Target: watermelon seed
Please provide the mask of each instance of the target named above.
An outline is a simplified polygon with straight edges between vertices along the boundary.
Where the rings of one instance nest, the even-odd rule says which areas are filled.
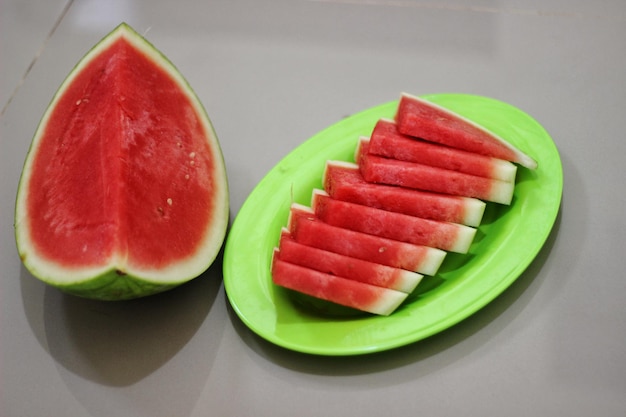
[[[196,156],[195,152],[191,152],[189,155],[189,157],[193,159],[194,157],[195,159],[195,154]]]
[[[167,204],[171,206],[173,202],[171,198],[168,198],[167,200]]]
[[[380,247],[379,249],[379,253],[382,253],[386,251],[386,247]]]
[[[190,163],[190,165],[193,165],[191,166],[195,165],[195,161],[191,160]]]
[[[190,177],[189,174],[185,174],[185,179],[188,180],[189,180]]]

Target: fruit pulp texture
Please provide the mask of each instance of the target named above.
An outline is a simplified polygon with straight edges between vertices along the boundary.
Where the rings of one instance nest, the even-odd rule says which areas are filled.
[[[294,204],[291,208],[288,230],[297,242],[333,252],[393,267],[400,268],[428,275],[434,275],[444,259],[446,252],[439,249],[383,238],[326,224],[315,217],[311,211]]]
[[[400,186],[453,195],[476,198],[488,201],[504,204],[510,204],[514,189],[514,183],[476,176],[450,170],[420,164],[381,157],[368,153],[368,140],[361,140],[357,154],[357,160],[360,167],[361,173],[366,181],[371,182]]]
[[[477,199],[465,197],[447,195],[408,188],[367,182],[361,175],[358,165],[339,161],[329,161],[326,166],[324,178],[324,189],[328,194],[337,199],[354,203],[433,220],[444,221],[475,226],[479,225],[485,209],[485,203]]]
[[[321,220],[331,225],[409,243],[428,246],[455,252],[466,253],[473,239],[476,229],[454,223],[436,221],[343,201],[331,198],[327,193],[319,192],[314,192],[312,204],[317,217]]]
[[[393,121],[381,119],[376,124],[370,138],[369,147],[369,152],[380,156],[418,163],[465,173],[482,177],[492,178],[511,182],[515,180],[516,166],[511,162],[466,151],[423,140],[419,138],[401,134],[397,129],[397,125]]]
[[[347,256],[298,243],[292,237],[286,229],[281,235],[277,255],[279,259],[295,264],[327,273],[382,287],[389,288],[409,293],[415,288],[422,278],[420,274]]]
[[[272,264],[272,276],[275,284],[318,298],[374,314],[387,315],[396,309],[407,296],[405,293],[344,278],[286,262],[274,257]]]
[[[104,264],[117,257],[129,265],[157,267],[190,255],[201,240],[213,211],[212,189],[213,152],[206,140],[208,133],[197,109],[172,77],[124,38],[120,37],[84,67],[59,98],[39,143],[30,181],[33,188],[27,205],[34,241],[41,245],[40,250],[51,258],[75,266]]]

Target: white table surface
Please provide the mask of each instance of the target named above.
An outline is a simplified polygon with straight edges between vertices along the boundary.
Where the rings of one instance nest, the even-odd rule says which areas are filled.
[[[0,415],[5,417],[134,416],[500,416],[626,416],[626,285],[625,214],[626,3],[622,1],[509,0],[441,1],[344,0],[294,1],[3,0],[0,4],[0,186],[0,327]],[[553,232],[535,262],[509,289],[481,311],[438,335],[393,351],[357,357],[317,357],[284,350],[256,337],[233,313],[224,292],[219,263],[201,278],[168,293],[127,303],[100,303],[65,295],[33,278],[20,263],[13,238],[13,209],[19,176],[29,143],[42,113],[64,77],[87,50],[122,20],[142,33],[177,65],[204,103],[218,133],[228,169],[233,217],[248,195],[272,166],[311,135],[355,112],[396,99],[402,90],[417,94],[456,92],[482,95],[508,102],[533,116],[546,128],[559,148],[564,170],[563,205]]]

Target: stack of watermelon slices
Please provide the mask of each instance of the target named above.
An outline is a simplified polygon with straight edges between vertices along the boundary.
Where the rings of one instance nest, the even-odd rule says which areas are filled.
[[[313,190],[310,207],[295,203],[291,205],[288,225],[283,228],[278,246],[273,253],[272,278],[274,284],[317,298],[373,314],[390,315],[413,292],[424,275],[435,276],[447,252],[467,253],[480,223],[487,203],[511,205],[518,165],[533,170],[537,165],[534,160],[501,138],[459,115],[420,98],[404,93],[400,98],[394,120],[380,119],[369,136],[359,138],[355,151],[355,163],[342,161],[327,161],[323,181],[324,190]]]

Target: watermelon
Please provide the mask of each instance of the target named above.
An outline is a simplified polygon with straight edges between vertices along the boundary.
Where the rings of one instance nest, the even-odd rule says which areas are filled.
[[[332,197],[336,199],[428,219],[463,224],[476,227],[480,224],[486,205],[483,201],[473,198],[448,195],[417,190],[404,187],[391,186],[367,182],[362,176],[357,164],[341,161],[327,161],[323,176],[324,190]]]
[[[400,186],[441,193],[460,196],[477,198],[488,201],[507,205],[511,203],[514,189],[514,183],[483,177],[431,166],[382,157],[368,153],[368,138],[360,138],[355,157],[365,180],[371,182]]]
[[[403,93],[394,120],[379,118],[369,137],[358,138],[353,162],[327,160],[322,179],[323,190],[313,189],[310,207],[292,203],[287,226],[272,257],[272,275],[274,284],[320,299],[376,314],[390,315],[405,299],[379,289],[412,293],[416,286],[399,287],[389,278],[399,270],[414,271],[419,277],[436,274],[447,252],[468,253],[488,202],[507,205],[512,203],[518,164],[533,169],[537,166],[534,160],[492,133],[457,114],[416,97]]]
[[[286,228],[281,234],[278,250],[276,254],[281,260],[323,272],[382,287],[393,289],[407,293],[411,293],[423,278],[421,274],[372,262],[327,251],[296,242]]]
[[[312,207],[317,217],[324,222],[331,225],[374,235],[419,245],[423,245],[457,253],[467,253],[477,230],[461,224],[436,221],[343,201],[331,198],[328,194],[320,190],[314,190],[312,200]]]
[[[447,253],[440,249],[398,241],[330,225],[317,218],[311,208],[293,202],[291,207],[287,228],[295,240],[302,244],[360,259],[397,268],[404,269],[426,275],[435,275]]]
[[[387,119],[380,119],[375,126],[370,137],[369,152],[376,155],[448,169],[474,175],[512,182],[515,180],[517,166],[511,162],[445,146],[405,135],[399,133],[395,122]]]
[[[458,114],[419,97],[403,93],[400,98],[395,118],[400,133],[475,153],[517,163],[529,169],[534,169],[538,166],[535,160],[505,140],[481,126]]]
[[[17,196],[15,214],[15,229],[18,252],[27,270],[43,281],[70,293],[85,297],[107,300],[131,299],[167,290],[197,277],[210,266],[217,256],[224,240],[229,214],[228,188],[225,166],[218,140],[208,117],[198,98],[173,64],[127,24],[121,24],[105,37],[84,56],[61,85],[44,114],[34,136],[24,165]]]
[[[389,315],[406,299],[407,293],[402,292],[357,281],[322,272],[284,261],[274,255],[271,268],[272,280],[276,285],[344,306],[379,315]]]

